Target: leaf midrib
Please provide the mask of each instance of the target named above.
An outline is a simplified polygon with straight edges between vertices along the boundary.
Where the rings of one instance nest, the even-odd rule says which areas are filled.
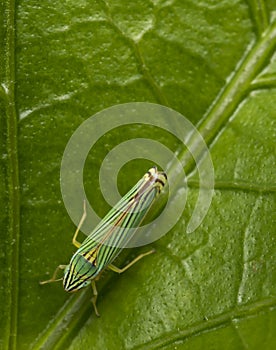
[[[265,66],[265,62],[269,62],[269,60],[275,51],[276,41],[276,19],[267,29],[261,38],[250,49],[250,50],[237,65],[238,67],[229,81],[221,91],[208,111],[197,127],[201,135],[209,148],[210,148],[213,142],[223,130],[240,104],[252,89],[251,84],[260,72]],[[179,156],[180,161],[185,165],[185,173],[188,174],[194,169],[194,162],[189,153],[184,150]],[[204,151],[200,149],[196,134],[194,138],[191,142],[193,145],[193,149],[196,149],[199,154]]]

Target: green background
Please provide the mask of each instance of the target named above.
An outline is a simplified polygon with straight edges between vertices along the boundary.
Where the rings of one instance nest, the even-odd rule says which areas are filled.
[[[0,22],[1,58],[0,62],[1,158],[0,178],[1,182],[0,223],[1,227],[0,278],[0,349],[194,349],[271,349],[276,347],[275,194],[276,54],[276,0],[192,0],[84,1],[22,1],[3,0],[0,4]],[[96,112],[116,104],[137,101],[146,101],[166,105],[181,113],[199,128],[210,150],[215,169],[215,192],[209,212],[201,226],[194,233],[186,234],[186,226],[194,207],[198,192],[197,176],[190,167],[189,201],[181,219],[167,235],[150,246],[158,251],[120,276],[107,272],[100,281],[98,307],[102,317],[96,318],[89,300],[92,294],[90,288],[74,295],[66,294],[59,283],[43,286],[38,283],[49,276],[58,264],[68,262],[74,249],[70,242],[75,228],[65,210],[60,193],[59,174],[62,155],[70,136],[81,123]],[[176,140],[149,128],[138,127],[127,130],[116,130],[102,139],[87,163],[85,180],[89,199],[99,214],[104,214],[108,208],[100,193],[97,171],[106,152],[127,137],[151,137],[167,145],[184,160],[186,152]],[[149,167],[148,162],[127,163],[119,178],[119,187],[124,194]],[[143,247],[123,254],[118,261],[119,266],[150,247]]]

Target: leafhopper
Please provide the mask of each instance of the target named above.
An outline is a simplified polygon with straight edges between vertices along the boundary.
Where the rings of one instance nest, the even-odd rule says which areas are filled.
[[[137,183],[110,211],[102,220],[85,240],[81,244],[77,239],[78,234],[86,216],[86,210],[84,204],[84,213],[73,237],[72,243],[78,248],[72,257],[68,265],[59,265],[55,271],[51,279],[39,283],[44,284],[62,280],[65,291],[74,292],[83,288],[91,284],[93,292],[92,302],[97,316],[100,316],[96,305],[97,295],[97,291],[95,282],[106,268],[121,274],[142,258],[154,252],[154,250],[141,254],[123,268],[119,268],[112,264],[114,260],[126,245],[128,241],[132,238],[135,231],[142,222],[148,211],[166,183],[167,177],[164,172],[159,172],[156,167],[152,167]],[[57,274],[60,269],[64,269],[64,274],[63,278],[57,279]]]

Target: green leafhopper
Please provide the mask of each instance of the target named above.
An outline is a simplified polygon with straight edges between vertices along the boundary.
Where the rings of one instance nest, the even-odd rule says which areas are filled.
[[[154,249],[138,256],[123,268],[116,267],[112,263],[121,251],[123,246],[130,240],[135,230],[141,223],[145,217],[149,209],[167,181],[167,175],[163,172],[159,172],[156,167],[152,167],[137,183],[110,211],[102,220],[85,240],[81,244],[77,240],[77,236],[86,215],[85,206],[83,215],[79,225],[74,235],[72,242],[78,249],[72,257],[68,265],[59,265],[51,279],[39,283],[44,284],[60,280],[63,280],[63,286],[66,291],[73,292],[81,289],[91,284],[94,296],[92,300],[96,315],[99,316],[96,305],[97,293],[95,281],[99,278],[101,272],[107,268],[118,273],[122,273],[143,257],[154,252]],[[59,269],[64,269],[64,276],[60,279],[56,279],[57,274]]]

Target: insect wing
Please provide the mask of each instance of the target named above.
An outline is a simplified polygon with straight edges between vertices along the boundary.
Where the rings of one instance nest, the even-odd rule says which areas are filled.
[[[96,266],[100,270],[112,262],[132,238],[135,233],[135,229],[140,225],[156,196],[158,192],[158,188],[153,183],[149,183],[143,179],[141,179],[117,204],[106,216],[89,236],[85,240],[77,252],[83,255],[92,254],[97,256],[95,262]]]

